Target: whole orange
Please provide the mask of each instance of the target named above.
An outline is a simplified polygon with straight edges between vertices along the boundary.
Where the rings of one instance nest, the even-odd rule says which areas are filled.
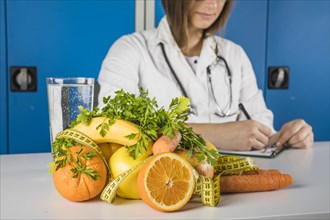
[[[67,152],[67,156],[62,156],[54,160],[58,162],[66,158],[69,158],[67,163],[63,166],[54,171],[53,176],[53,181],[56,188],[59,193],[65,198],[72,201],[83,201],[91,199],[97,196],[103,189],[106,183],[107,179],[107,170],[106,166],[100,156],[92,149],[88,147],[84,146],[78,144],[78,145],[66,148]],[[56,168],[60,165],[56,164],[55,167]]]

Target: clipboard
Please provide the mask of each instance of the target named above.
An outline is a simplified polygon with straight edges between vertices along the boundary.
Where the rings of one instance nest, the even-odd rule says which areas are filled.
[[[220,148],[219,152],[220,154],[244,156],[255,157],[274,158],[275,157],[285,149],[286,147],[282,146],[284,147],[277,148],[275,145],[268,145],[263,149],[259,150],[243,151],[239,151],[221,150]]]

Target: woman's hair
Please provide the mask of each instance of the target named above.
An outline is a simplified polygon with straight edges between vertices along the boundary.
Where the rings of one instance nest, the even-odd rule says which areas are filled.
[[[173,35],[178,45],[182,49],[187,45],[188,39],[188,19],[189,11],[190,7],[194,0],[162,0],[162,4],[166,15],[167,15],[167,20]],[[225,27],[229,17],[233,3],[233,0],[226,0],[226,1],[221,13],[217,19],[209,28],[204,31],[204,38],[210,35],[214,34],[222,28],[224,34]]]

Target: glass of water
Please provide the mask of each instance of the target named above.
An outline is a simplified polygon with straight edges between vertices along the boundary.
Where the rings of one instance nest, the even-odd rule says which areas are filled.
[[[94,88],[94,78],[88,78],[78,77],[76,78],[46,78],[47,85],[49,118],[50,126],[50,137],[51,143],[53,143],[58,133],[68,128],[72,121],[76,119],[78,114],[81,112],[77,106],[82,106],[89,110],[93,110]]]

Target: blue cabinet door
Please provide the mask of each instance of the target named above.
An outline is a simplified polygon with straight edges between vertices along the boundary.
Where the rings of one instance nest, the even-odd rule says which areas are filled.
[[[289,66],[290,70],[289,87],[287,90],[266,90],[266,98],[268,106],[273,110],[275,117],[275,125],[276,129],[280,129],[284,122],[297,118],[303,118],[313,126],[316,141],[322,141],[329,140],[329,93],[329,26],[329,1],[311,1],[302,0],[300,1],[269,1],[269,21],[268,44],[267,66]]]
[[[8,66],[37,66],[37,92],[13,92],[8,89],[8,139],[9,153],[42,152],[50,152],[50,144],[47,98],[46,77],[75,77],[79,76],[92,77],[97,77],[103,60],[111,44],[123,34],[134,32],[135,16],[135,1],[95,1],[91,0],[71,1],[46,1],[33,0],[29,1],[7,1],[6,8],[7,12]],[[9,67],[6,72],[9,76]]]
[[[0,154],[3,154],[7,152],[7,87],[6,60],[6,42],[5,9],[5,3],[4,1],[0,1]]]
[[[265,86],[265,75],[264,71],[265,67],[265,63],[267,31],[267,1],[244,0],[235,1],[234,7],[231,15],[229,19],[225,34],[225,38],[229,39],[240,45],[244,49],[248,56],[252,64],[257,80],[258,86],[262,91]]]

